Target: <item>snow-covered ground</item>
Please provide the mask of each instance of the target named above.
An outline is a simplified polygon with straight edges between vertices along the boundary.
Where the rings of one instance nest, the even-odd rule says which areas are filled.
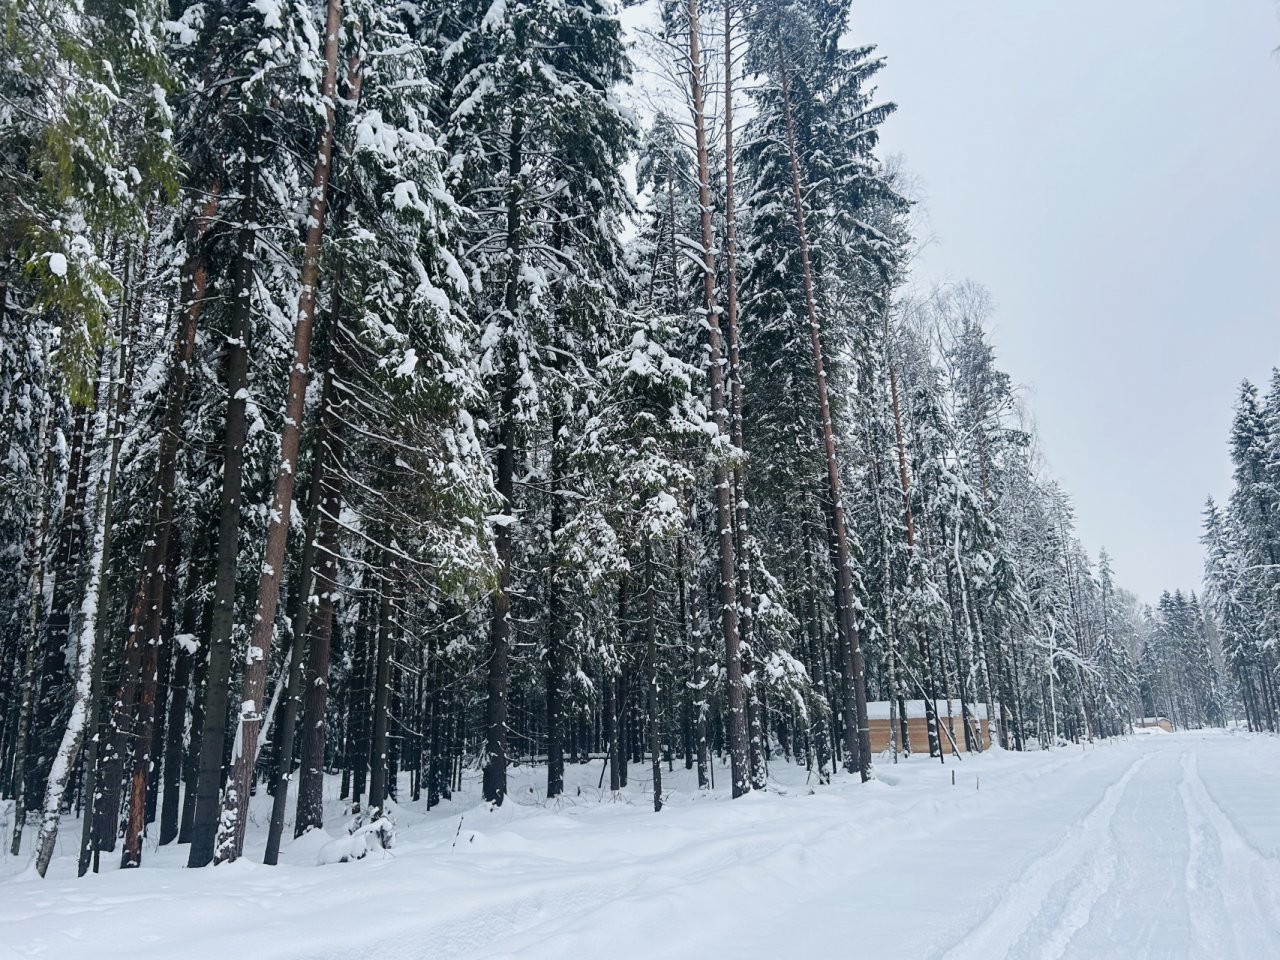
[[[181,870],[186,848],[146,849],[143,869],[74,879],[74,843],[67,841],[44,882],[24,872],[25,858],[0,862],[0,957],[303,960],[431,960],[459,957],[744,957],[982,958],[1280,958],[1280,740],[1210,731],[1152,736],[1026,755],[992,753],[942,765],[919,756],[897,766],[881,761],[876,782],[808,788],[803,771],[779,762],[772,791],[732,802],[722,795],[698,795],[682,766],[665,775],[671,789],[668,807],[655,816],[648,801],[648,768],[636,765],[626,796],[612,803],[596,789],[600,762],[570,770],[569,796],[549,807],[539,800],[540,768],[513,770],[513,796],[499,809],[457,799],[428,813],[411,804],[398,807],[396,845],[358,862],[318,865],[320,841],[311,836],[287,847],[278,868],[246,860],[216,869]],[[259,796],[248,849],[260,856],[267,799]],[[343,833],[337,802],[329,832]]]

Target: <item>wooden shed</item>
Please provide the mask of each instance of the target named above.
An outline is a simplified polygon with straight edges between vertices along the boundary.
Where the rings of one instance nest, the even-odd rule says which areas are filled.
[[[954,739],[956,750],[966,751],[961,704],[959,700],[950,700],[950,711],[946,700],[938,700],[937,705],[939,732],[944,752],[952,752],[948,732]],[[890,749],[891,708],[889,701],[870,701],[867,708],[872,752],[879,753]],[[928,732],[924,700],[905,700],[908,736],[912,751],[924,753],[928,751]],[[968,703],[967,708],[972,722],[981,739],[981,748],[985,750],[990,746],[990,734],[986,704]],[[897,748],[903,749],[900,741]]]
[[[1144,717],[1134,721],[1134,727],[1137,729],[1151,729],[1158,728],[1167,732],[1173,732],[1172,722],[1163,716],[1157,716],[1155,717]]]

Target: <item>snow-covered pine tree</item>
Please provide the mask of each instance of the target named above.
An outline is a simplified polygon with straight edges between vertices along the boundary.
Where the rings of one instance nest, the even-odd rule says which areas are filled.
[[[511,670],[513,579],[517,541],[521,536],[521,498],[516,489],[517,471],[526,470],[533,442],[547,423],[545,388],[563,345],[548,340],[546,331],[571,332],[573,324],[560,322],[556,291],[569,298],[584,280],[607,294],[610,248],[617,239],[610,226],[625,204],[619,167],[631,134],[611,94],[629,72],[619,24],[602,2],[568,6],[535,0],[510,3],[467,2],[442,19],[447,44],[442,65],[450,95],[444,131],[448,151],[448,186],[470,210],[469,239],[483,373],[490,379],[496,486],[503,505],[493,519],[498,571],[488,634],[485,798],[499,804],[505,795]],[[583,277],[571,277],[576,258],[583,258]]]

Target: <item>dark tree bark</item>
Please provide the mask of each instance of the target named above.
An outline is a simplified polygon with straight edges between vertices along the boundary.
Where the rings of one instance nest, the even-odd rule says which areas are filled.
[[[552,420],[548,482],[551,493],[550,510],[551,553],[549,558],[547,612],[546,702],[548,776],[547,785],[547,799],[561,795],[564,787],[564,709],[562,688],[565,672],[565,623],[559,571],[558,533],[564,524],[563,496],[561,490],[559,436],[564,423],[558,409]]]
[[[45,402],[38,429],[36,462],[42,463],[42,485],[36,496],[36,514],[29,525],[24,551],[29,566],[28,583],[28,604],[24,654],[20,680],[21,702],[19,707],[11,772],[14,818],[10,853],[16,857],[20,851],[27,806],[25,787],[28,781],[26,760],[31,739],[31,725],[36,706],[41,647],[39,640],[43,609],[43,593],[49,500],[52,486],[52,452],[49,447],[49,429],[52,416],[51,402]]]
[[[654,812],[660,812],[663,804],[662,795],[661,746],[659,719],[659,694],[656,591],[654,579],[652,548],[646,536],[644,548],[645,584],[645,611],[646,657],[648,677],[648,694],[647,699],[649,752],[651,760]]]
[[[433,637],[428,653],[428,678],[425,691],[429,702],[430,713],[428,751],[427,798],[428,809],[434,808],[448,792],[448,782],[451,759],[447,746],[447,740],[444,729],[447,718],[445,712],[448,706],[444,689],[444,667],[441,654],[441,645],[438,639]]]
[[[815,582],[813,575],[812,554],[807,548],[805,552],[809,562],[809,585],[806,591],[806,631],[809,659],[815,681],[816,694],[825,699],[827,695],[826,671],[821,653],[822,640]],[[819,783],[829,783],[828,766],[830,751],[827,735],[828,724],[820,718],[813,724]]]
[[[630,646],[630,580],[624,572],[619,588],[617,670],[615,674],[614,739],[616,743],[614,754],[616,760],[619,788],[625,788],[628,784],[628,766],[631,753],[630,689],[627,653]]]
[[[264,862],[270,865],[277,863],[292,772],[292,759],[299,708],[304,711],[295,837],[323,822],[322,791],[329,660],[336,589],[342,453],[340,418],[334,415],[336,385],[332,367],[326,371],[321,404],[322,414],[311,487],[311,507],[299,576],[298,605],[294,616],[288,697],[281,727],[281,767],[277,782]],[[335,343],[339,335],[336,323],[339,301],[335,291],[333,311]],[[308,652],[308,664],[303,666],[304,647]],[[317,783],[307,781],[312,774],[319,779]]]
[[[224,431],[223,460],[213,604],[204,690],[203,720],[199,744],[196,787],[188,867],[203,867],[212,861],[217,837],[224,772],[224,756],[231,671],[231,637],[234,619],[244,467],[244,449],[247,433],[248,367],[249,343],[252,333],[252,290],[254,285],[257,241],[256,214],[259,170],[251,163],[246,174],[242,220],[238,233],[230,335],[226,345],[227,404]]]
[[[183,776],[184,750],[184,730],[191,690],[194,662],[198,651],[196,633],[199,610],[197,595],[200,583],[201,558],[208,547],[202,537],[196,544],[189,559],[179,632],[174,639],[174,669],[171,683],[163,766],[163,797],[160,820],[159,845],[163,846],[178,839],[180,823],[180,792]]]
[[[162,614],[156,680],[155,706],[153,712],[151,758],[147,775],[145,822],[149,824],[155,823],[158,813],[170,690],[176,665],[175,637],[176,629],[174,605],[180,557],[177,538],[172,538],[170,558],[166,568],[166,584]]]
[[[155,604],[147,614],[149,622],[146,626],[146,634],[151,635],[155,626],[154,639],[146,641],[143,649],[138,687],[137,717],[133,729],[132,770],[127,784],[128,804],[121,858],[121,868],[139,867],[141,862],[142,842],[146,822],[148,787],[155,741],[158,677],[162,647],[162,628],[163,604]],[[157,585],[156,593],[161,599],[165,594],[165,588]],[[167,579],[169,572],[167,568],[161,575],[161,579]],[[172,560],[172,551],[166,567]]]
[[[213,599],[211,595],[205,598],[200,618],[200,632],[193,667],[193,688],[189,744],[184,757],[183,770],[184,789],[179,837],[179,843],[190,843],[193,832],[201,747],[203,740],[204,722],[208,688],[209,651],[213,610]],[[212,567],[214,560],[210,558],[204,582],[209,584],[212,580]]]
[[[392,570],[389,553],[384,551],[382,559],[382,580],[379,604],[374,692],[368,812],[370,821],[384,815],[387,796],[388,756],[388,711],[390,700],[390,672],[391,650],[394,640],[392,590],[390,579]]]
[[[352,735],[351,765],[352,769],[352,810],[359,810],[367,789],[371,738],[370,697],[376,658],[376,638],[371,645],[370,618],[376,618],[377,609],[367,595],[362,601],[355,631],[352,684],[349,694]]]
[[[607,761],[611,793],[616,795],[622,786],[619,767],[619,757],[620,751],[617,694],[617,679],[606,665],[604,681],[604,708]]]
[[[485,800],[500,805],[506,795],[507,739],[509,688],[509,661],[511,638],[510,609],[511,570],[514,554],[513,546],[515,451],[517,428],[515,421],[519,368],[510,339],[517,308],[522,264],[522,205],[523,129],[521,117],[517,114],[511,122],[507,172],[508,182],[506,233],[507,267],[504,294],[505,325],[503,351],[504,366],[500,389],[496,489],[509,518],[497,525],[495,536],[498,565],[498,585],[494,594],[490,634],[486,715],[486,751],[483,775],[483,795]]]
[[[276,732],[276,767],[272,784],[273,802],[264,857],[264,865],[277,865],[287,804],[289,783],[293,780],[293,756],[303,672],[302,659],[305,651],[309,619],[309,608],[312,597],[311,582],[313,570],[320,478],[323,470],[318,457],[312,476],[311,501],[306,524],[304,545],[296,587],[294,618],[291,625],[291,641],[288,655],[286,689]]]

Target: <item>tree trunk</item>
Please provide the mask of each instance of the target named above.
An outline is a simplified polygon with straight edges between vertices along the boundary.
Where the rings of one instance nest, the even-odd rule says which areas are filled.
[[[615,797],[622,786],[619,769],[619,733],[617,691],[617,680],[610,665],[606,663],[604,681],[605,695],[606,747],[611,793]]]
[[[376,651],[371,649],[369,620],[376,617],[376,608],[371,608],[371,599],[363,599],[361,603],[355,631],[352,684],[348,694],[352,733],[352,811],[359,810],[367,789],[370,751],[370,696]]]
[[[384,815],[387,796],[388,749],[387,744],[388,712],[390,697],[390,665],[393,634],[390,552],[383,550],[381,594],[379,604],[374,692],[368,813],[371,821]]]
[[[615,755],[619,788],[625,789],[628,784],[628,766],[631,752],[630,689],[626,658],[626,652],[629,646],[630,598],[630,579],[624,571],[619,586],[618,629],[618,646],[616,654],[614,727]]]
[[[648,692],[647,701],[649,750],[651,761],[654,811],[660,812],[663,804],[662,795],[661,749],[659,716],[659,697],[656,594],[653,573],[652,547],[647,536],[644,543],[646,634],[646,656],[648,676]]]
[[[193,690],[191,709],[190,734],[183,764],[184,790],[178,843],[190,843],[193,835],[198,782],[208,689],[208,684],[210,637],[212,628],[213,600],[211,595],[205,598],[200,617],[200,630],[193,668]],[[203,582],[207,584],[213,580],[211,568],[215,561],[213,557],[208,557],[210,568],[206,568]]]
[[[90,734],[84,751],[82,790],[84,801],[82,811],[82,831],[78,861],[78,876],[84,876],[92,864],[96,870],[95,846],[96,809],[102,797],[102,786],[99,770],[100,717],[103,680],[103,660],[107,647],[107,619],[100,616],[102,599],[110,579],[110,562],[113,534],[112,515],[115,485],[124,430],[123,414],[128,409],[127,400],[130,385],[124,371],[128,369],[122,356],[120,366],[121,381],[117,388],[115,425],[111,433],[111,445],[106,487],[100,496],[101,554],[101,572],[96,585],[91,580],[90,591],[86,591],[86,606],[91,591],[96,589],[97,595],[93,601],[93,626],[94,662],[90,669],[90,681],[85,728]],[[176,351],[179,356],[191,356],[182,349],[194,340],[194,328],[190,336]],[[85,627],[89,618],[86,614],[82,620],[81,636],[84,643]],[[203,274],[199,294],[203,296]]]
[[[152,746],[150,751],[152,759],[147,776],[145,817],[147,824],[155,823],[158,813],[160,786],[170,688],[176,661],[174,638],[176,627],[174,619],[174,602],[180,558],[178,538],[172,538],[170,546],[170,560],[167,566],[167,584],[165,590],[157,672]]]
[[[511,570],[513,561],[514,487],[516,428],[515,422],[519,369],[511,339],[511,329],[517,309],[522,262],[522,197],[521,180],[523,164],[522,119],[517,113],[511,124],[507,172],[508,179],[506,245],[508,260],[504,294],[505,328],[502,347],[504,364],[500,392],[496,488],[507,517],[497,525],[495,536],[498,565],[498,584],[493,599],[488,667],[486,718],[486,750],[483,774],[483,795],[485,800],[500,805],[506,795],[507,733],[509,689],[509,656],[511,640],[510,607]]]
[[[818,597],[814,574],[811,548],[807,546],[804,551],[808,569],[808,586],[806,590],[806,635],[808,647],[808,656],[816,692],[825,701],[829,687],[826,680],[826,672],[822,650],[822,632],[819,617]],[[828,763],[831,758],[831,747],[827,732],[831,725],[820,718],[814,725],[814,734],[816,741],[816,757],[819,783],[825,784],[829,782]]]
[[[65,493],[59,519],[51,572],[51,601],[45,623],[43,648],[37,680],[38,690],[27,756],[27,797],[34,799],[46,782],[57,744],[67,672],[67,650],[79,563],[84,550],[84,517],[88,488],[92,431],[92,405],[72,403],[72,428]],[[96,399],[98,382],[95,376],[94,393]]]
[[[227,400],[213,606],[211,613],[203,705],[188,867],[206,866],[213,858],[219,822],[220,800],[224,777],[224,760],[231,667],[231,637],[234,619],[244,467],[244,447],[247,435],[248,353],[252,329],[252,295],[255,277],[257,237],[256,216],[259,171],[255,163],[246,170],[242,219],[237,238],[237,254],[230,334],[226,347]]]
[[[323,827],[323,792],[329,664],[338,586],[339,539],[344,449],[341,414],[331,410],[323,437],[325,466],[321,480],[321,495],[319,503],[318,540],[315,551],[316,573],[314,592],[315,611],[310,620],[309,654],[304,695],[304,716],[297,811],[295,818],[295,837],[309,829]],[[338,406],[336,393],[346,388],[334,383],[330,403]]]
[[[184,735],[191,690],[194,659],[201,651],[195,634],[199,612],[196,600],[202,558],[208,546],[200,537],[189,557],[180,628],[174,638],[174,656],[163,763],[163,793],[158,844],[163,846],[175,841],[179,837],[180,815],[180,794],[184,764]]]
[[[151,638],[144,641],[138,687],[137,721],[133,728],[133,763],[128,785],[128,808],[121,859],[121,868],[140,867],[143,834],[145,830],[148,784],[151,767],[156,711],[157,679],[159,664],[162,605],[154,602],[152,609],[147,612],[148,621],[144,636]],[[152,598],[159,599],[165,594],[165,587],[157,584]],[[157,580],[167,580],[172,574],[172,570],[162,569]]]
[[[297,576],[294,617],[291,627],[291,642],[288,656],[285,700],[277,732],[276,756],[277,762],[272,794],[273,802],[264,857],[264,865],[277,865],[287,805],[289,784],[293,778],[293,752],[302,686],[303,669],[302,660],[305,651],[309,626],[315,547],[320,506],[320,490],[325,472],[324,438],[322,425],[312,476],[302,555]],[[322,410],[327,410],[331,399],[331,377],[326,374],[321,403]]]
[[[789,82],[779,47],[779,63],[794,207],[802,269],[802,278],[814,365],[820,427],[825,457],[836,553],[839,593],[837,598],[840,614],[837,619],[848,654],[846,669],[854,686],[859,773],[864,782],[870,778],[870,742],[865,689],[865,665],[858,631],[853,618],[853,589],[851,563],[841,489],[840,469],[835,444],[810,261],[806,219],[791,104]]]
[[[702,606],[700,597],[695,597],[689,604],[689,615],[691,636],[694,695],[694,730],[699,789],[710,789],[712,782],[709,753],[708,730],[709,698],[710,689],[704,627],[701,617]],[[695,593],[701,594],[696,562],[693,568],[692,581]]]
[[[94,542],[90,577],[81,611],[82,620],[77,669],[71,710],[60,745],[54,756],[45,793],[42,821],[36,843],[35,866],[39,876],[44,877],[52,857],[60,820],[62,798],[72,772],[76,766],[83,741],[101,650],[97,638],[96,622],[100,600],[106,537],[104,528],[99,523]],[[15,807],[15,819],[21,813]]]
[[[733,1],[724,0],[723,86],[724,90],[725,302],[724,330],[727,348],[730,395],[730,435],[737,454],[733,464],[733,513],[735,520],[735,536],[739,647],[742,652],[743,672],[751,681],[744,684],[748,737],[748,760],[752,789],[763,789],[766,784],[764,745],[753,639],[754,601],[751,564],[749,507],[743,424],[744,390],[738,333],[738,306],[736,240],[736,190],[733,105],[734,58],[733,53]]]
[[[99,614],[112,536],[112,511],[121,432],[120,414],[127,385],[124,380],[125,350],[122,345],[116,381],[112,390],[104,437],[110,447],[99,470],[95,503],[95,521],[88,580],[82,602],[78,647],[78,665],[70,715],[59,748],[56,752],[45,793],[42,822],[36,843],[35,864],[38,875],[44,877],[52,857],[61,816],[61,802],[69,777],[77,765],[87,729],[96,730],[101,664],[105,643],[105,631],[99,629]],[[91,744],[91,754],[86,764],[87,798],[83,815],[86,826],[91,824],[92,784],[96,744]],[[87,850],[81,852],[82,876],[87,866]]]
[[[304,410],[305,394],[310,375],[309,363],[333,152],[341,0],[328,0],[325,35],[325,71],[322,90],[326,105],[311,186],[293,352],[288,381],[285,415],[280,436],[280,462],[276,477],[256,609],[246,658],[238,722],[238,747],[233,753],[232,775],[224,799],[216,860],[220,862],[235,860],[242,854],[251,784],[256,759],[267,667],[270,658],[284,565]]]
[[[445,712],[447,705],[444,690],[444,677],[442,644],[438,638],[433,637],[428,652],[428,678],[424,691],[430,705],[427,784],[427,805],[429,810],[439,803],[443,795],[447,793],[446,772],[447,737],[444,733]]]
[[[299,604],[294,618],[288,695],[280,730],[280,764],[264,862],[269,865],[277,863],[292,772],[292,759],[302,692],[304,641],[309,647],[303,741],[299,765],[301,772],[294,837],[310,828],[323,826],[323,779],[329,660],[337,586],[336,579],[341,503],[343,451],[341,405],[337,398],[336,373],[347,348],[342,327],[341,260],[335,268],[330,310],[331,360],[323,382],[320,425],[307,529],[299,581]],[[356,53],[348,61],[348,98],[357,101],[363,78],[360,56]],[[313,594],[314,570],[318,549],[321,553],[323,580]],[[314,622],[308,615],[313,604],[318,608]]]
[[[698,0],[688,0],[689,58],[692,110],[697,154],[703,277],[703,310],[707,328],[708,364],[711,387],[711,412],[716,426],[718,444],[714,472],[721,608],[721,628],[724,641],[729,714],[728,732],[733,798],[741,796],[750,790],[747,723],[739,628],[733,510],[733,493],[723,447],[725,440],[732,441],[727,415],[713,246],[712,211],[699,27]]]
[[[550,494],[550,533],[551,543],[548,576],[546,684],[547,750],[548,763],[547,778],[547,799],[561,795],[564,787],[564,755],[563,746],[564,724],[563,684],[565,672],[565,615],[559,573],[558,534],[564,524],[563,494],[560,489],[561,475],[559,440],[563,419],[558,409],[552,417],[548,479]]]
[[[25,552],[30,566],[28,590],[27,643],[22,672],[21,688],[22,696],[18,719],[12,768],[13,808],[14,821],[11,844],[11,854],[16,857],[20,853],[22,832],[26,817],[26,755],[31,736],[31,721],[35,705],[37,660],[40,649],[38,639],[43,606],[44,561],[45,549],[47,496],[50,484],[46,474],[42,490],[36,494],[37,511],[29,529]],[[48,459],[48,435],[51,416],[51,400],[42,411],[37,442],[37,462]]]

